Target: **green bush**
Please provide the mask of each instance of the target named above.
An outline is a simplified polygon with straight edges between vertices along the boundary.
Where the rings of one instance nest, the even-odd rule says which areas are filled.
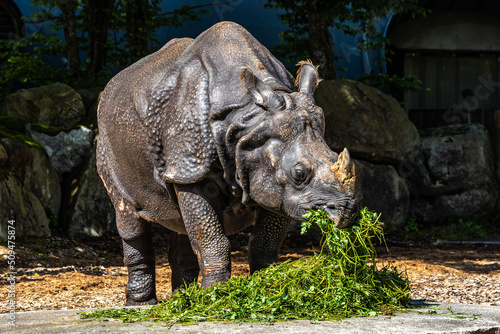
[[[397,99],[402,103],[404,97],[404,93],[410,92],[419,93],[425,93],[430,92],[430,89],[422,87],[422,81],[414,76],[400,77],[396,75],[390,75],[386,73],[381,73],[377,74],[365,74],[356,80],[379,89],[386,93],[391,95]]]

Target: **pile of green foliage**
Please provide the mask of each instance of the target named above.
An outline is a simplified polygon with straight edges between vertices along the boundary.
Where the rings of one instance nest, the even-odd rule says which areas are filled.
[[[193,284],[178,292],[169,300],[145,310],[129,309],[99,310],[95,312],[81,314],[85,318],[117,318],[128,321],[194,322],[205,321],[273,321],[297,319],[322,320],[336,320],[353,316],[371,316],[390,313],[406,305],[409,301],[409,282],[405,272],[400,272],[391,264],[378,269],[375,264],[376,252],[372,242],[373,238],[383,241],[382,225],[376,214],[363,208],[355,225],[344,229],[337,229],[323,211],[312,211],[307,214],[308,221],[302,224],[304,233],[314,223],[322,230],[323,236],[320,252],[309,258],[273,265],[250,276],[232,277],[229,281],[204,290]]]

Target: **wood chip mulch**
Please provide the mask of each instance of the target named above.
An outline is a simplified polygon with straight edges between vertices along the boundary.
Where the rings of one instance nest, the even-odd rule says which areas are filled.
[[[116,236],[98,239],[84,238],[80,240],[51,237],[42,241],[32,240],[16,243],[16,311],[28,311],[109,307],[123,306],[125,301],[124,290],[127,279],[127,273],[121,262],[121,242]],[[406,270],[411,281],[412,299],[456,303],[480,304],[500,306],[500,245],[447,245],[433,246],[389,247],[390,253],[381,247],[378,262],[393,261],[401,270]],[[157,293],[159,299],[170,298],[170,271],[165,250],[165,241],[158,237],[155,241],[157,264]],[[7,266],[8,247],[0,246],[0,271],[2,275],[0,282],[0,313],[8,312],[9,293],[11,286],[5,274],[11,271]],[[241,247],[233,253],[233,275],[249,274],[246,262],[246,249]],[[295,259],[313,254],[310,250],[284,247],[281,260],[289,258]]]

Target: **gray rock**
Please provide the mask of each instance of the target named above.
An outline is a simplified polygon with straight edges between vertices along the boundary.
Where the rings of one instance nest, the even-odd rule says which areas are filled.
[[[35,196],[47,213],[57,216],[61,205],[61,188],[57,176],[45,151],[41,148],[30,146],[25,143],[6,138],[2,138],[1,142],[8,157],[8,161],[9,167],[22,182],[24,186],[31,194]]]
[[[97,118],[97,111],[101,95],[100,93],[97,98],[92,105],[88,108],[87,117],[84,121],[83,124],[87,127],[92,130],[95,136],[98,135]]]
[[[415,164],[415,172],[410,178],[412,182],[412,200],[411,207],[412,213],[416,218],[430,222],[437,221],[447,218],[458,218],[482,214],[489,214],[493,212],[498,199],[498,188],[494,170],[493,154],[487,130],[480,123],[470,125],[454,125],[433,129],[421,137],[421,153]]]
[[[370,210],[381,214],[381,221],[388,223],[392,223],[397,227],[402,227],[407,221],[410,205],[410,195],[406,180],[398,174],[394,167],[387,165],[377,165],[357,160],[355,161],[356,175],[356,195],[361,207],[366,207]]]
[[[64,173],[70,173],[83,163],[85,157],[89,155],[92,145],[93,135],[91,130],[83,126],[77,129],[74,129],[68,132],[62,131],[55,136],[51,136],[43,133],[32,131],[29,125],[27,125],[27,131],[31,137],[41,144],[45,149],[56,172],[61,181]]]
[[[24,186],[18,175],[11,171],[7,175],[3,175],[0,179],[0,222],[0,241],[5,242],[8,236],[8,221],[13,220],[16,241],[20,238],[32,236],[40,237],[49,236],[51,233],[49,227],[49,221],[42,205],[36,196]]]
[[[346,146],[354,158],[361,159],[366,161],[396,165],[403,161],[411,161],[418,155],[419,147],[419,135],[414,125],[409,120],[403,109],[395,99],[374,88],[359,82],[348,80],[335,80],[329,81],[325,80],[321,82],[315,93],[316,103],[324,110],[326,121],[325,141],[335,151],[340,152]]]
[[[3,145],[0,142],[0,166],[4,164],[8,159],[8,155]]]
[[[489,214],[494,211],[494,204],[493,199],[498,197],[497,190],[492,187],[486,187],[483,189],[467,189],[462,192],[453,194],[445,194],[441,196],[435,197],[431,200],[422,197],[412,200],[411,206],[412,214],[420,220],[426,222],[436,222],[445,219],[453,218],[457,219],[476,215]],[[493,192],[493,197],[490,192]]]
[[[493,124],[491,127],[492,131],[491,135],[492,137],[493,149],[495,158],[496,174],[497,181],[500,182],[500,110],[495,110],[493,114],[494,118]],[[496,209],[500,211],[500,206]]]
[[[77,92],[81,97],[86,109],[89,110],[98,100],[101,93],[104,89],[104,87],[94,87],[90,88],[81,89],[77,90]]]
[[[69,224],[67,232],[71,235],[83,234],[91,236],[101,236],[110,232],[116,233],[115,213],[114,208],[105,188],[97,172],[96,165],[96,153],[94,149],[84,167],[82,174],[77,177],[77,182],[71,185],[69,192],[71,195],[70,201],[62,218]]]
[[[51,85],[29,89],[23,89],[7,96],[4,103],[4,115],[21,117],[25,119],[30,123],[38,123],[58,127],[71,128],[81,123],[86,118],[86,112],[84,104],[80,95],[73,88],[61,83],[56,83]]]

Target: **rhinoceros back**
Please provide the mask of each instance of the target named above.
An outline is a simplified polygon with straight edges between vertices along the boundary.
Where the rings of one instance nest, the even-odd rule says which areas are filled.
[[[113,77],[107,85],[101,98],[98,112],[98,116],[102,118],[124,108],[136,111],[140,113],[142,119],[144,119],[144,113],[149,103],[148,99],[151,95],[158,84],[165,75],[171,72],[169,69],[190,44],[192,43],[193,39],[187,38],[173,39],[156,52],[141,59],[123,70]]]
[[[123,70],[110,80],[101,97],[98,110],[98,129],[99,127],[97,166],[102,179],[113,200],[118,201],[121,197],[134,205],[145,207],[144,203],[150,201],[162,201],[162,197],[168,196],[165,189],[155,180],[152,171],[153,165],[150,152],[148,150],[148,136],[144,121],[149,103],[150,96],[157,85],[186,48],[194,40],[187,38],[172,40],[158,51],[142,59]]]
[[[242,67],[250,67],[256,76],[274,89],[293,91],[293,78],[281,63],[242,26],[229,22],[221,22],[208,29],[194,40],[188,39],[173,40],[157,52],[139,61],[121,72],[110,81],[103,94],[98,112],[101,141],[108,150],[106,159],[115,164],[110,170],[113,183],[132,204],[140,198],[139,203],[148,198],[147,189],[130,185],[140,183],[167,189],[169,184],[187,184],[197,182],[210,175],[215,163],[223,166],[228,161],[223,161],[224,132],[227,128],[224,113],[248,104],[250,99],[241,84],[239,76]],[[151,185],[150,175],[156,185]],[[145,178],[142,171],[150,174]]]
[[[221,141],[228,124],[215,124],[224,123],[225,113],[248,104],[250,99],[240,81],[240,72],[242,67],[250,67],[256,76],[274,89],[293,91],[293,77],[277,59],[247,31],[239,25],[231,22],[221,22],[202,33],[190,44],[171,68],[169,73],[158,83],[150,105],[151,111],[162,116],[163,124],[156,128],[154,123],[150,122],[151,132],[159,132],[161,137],[153,151],[160,151],[155,166],[161,175],[164,182],[184,184],[193,183],[205,178],[212,168],[215,161],[224,165],[221,157],[221,146],[226,145]]]

